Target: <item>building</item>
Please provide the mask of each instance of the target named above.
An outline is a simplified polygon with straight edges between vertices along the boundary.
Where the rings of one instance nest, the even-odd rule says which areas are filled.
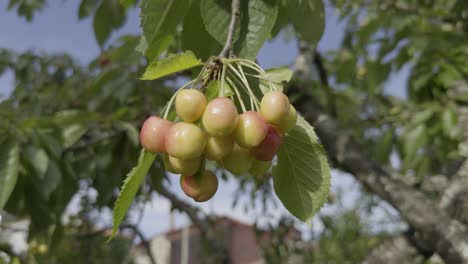
[[[164,234],[154,237],[150,242],[151,251],[158,264],[196,264],[207,263],[210,257],[207,248],[204,244],[200,231],[194,224],[181,229],[171,230]],[[261,252],[261,246],[269,241],[269,233],[267,232],[260,237],[257,236],[252,226],[227,217],[221,217],[216,220],[215,223],[226,249],[233,264],[264,264]],[[134,259],[136,264],[151,264],[144,248],[140,245],[136,250]],[[300,240],[300,233],[294,228],[288,237],[289,240]]]

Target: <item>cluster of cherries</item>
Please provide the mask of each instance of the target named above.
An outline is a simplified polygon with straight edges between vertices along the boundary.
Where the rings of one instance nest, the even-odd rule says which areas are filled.
[[[162,153],[164,165],[167,171],[176,174],[181,174],[180,181],[181,187],[184,193],[198,202],[208,201],[216,192],[218,187],[218,179],[214,173],[204,169],[204,159],[216,161],[218,165],[236,175],[247,173],[259,177],[265,174],[271,166],[272,161],[283,142],[283,135],[295,125],[297,117],[295,108],[291,105],[287,96],[278,91],[272,91],[265,94],[260,103],[260,112],[249,111],[239,114],[233,101],[226,97],[218,97],[208,103],[204,94],[197,89],[184,89],[177,93],[175,100],[176,115],[183,121],[173,122],[154,116],[149,117],[143,124],[140,135],[140,142],[144,149],[152,153]]]

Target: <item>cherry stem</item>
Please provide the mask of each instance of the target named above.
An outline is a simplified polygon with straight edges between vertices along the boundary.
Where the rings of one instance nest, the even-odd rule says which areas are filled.
[[[230,78],[226,78],[226,80],[232,88],[233,90],[234,88],[234,92],[237,96],[241,107],[243,112],[246,112],[247,111],[243,101],[240,95],[239,91],[236,86],[235,86]]]

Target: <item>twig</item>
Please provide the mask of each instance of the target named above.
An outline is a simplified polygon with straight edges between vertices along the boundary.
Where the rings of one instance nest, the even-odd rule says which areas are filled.
[[[219,55],[220,58],[226,58],[232,51],[234,37],[237,21],[240,15],[240,0],[232,0],[231,7],[231,18],[228,30],[228,33],[225,45],[224,45],[223,49]]]

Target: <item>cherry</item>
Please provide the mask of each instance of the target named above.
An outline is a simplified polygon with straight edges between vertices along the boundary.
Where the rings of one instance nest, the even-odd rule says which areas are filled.
[[[192,198],[197,202],[204,202],[208,200],[213,197],[216,192],[218,188],[218,180],[216,176],[213,172],[209,171],[204,171],[194,175],[185,175],[181,176],[180,180],[180,184],[182,189],[186,195]]]
[[[202,119],[203,126],[209,135],[217,137],[223,136],[227,136],[231,134],[235,128],[237,124],[238,114],[237,110],[234,104],[230,99],[223,97],[219,97],[209,102],[205,109]]]
[[[180,174],[187,175],[193,175],[198,172],[201,166],[201,161],[202,163],[201,157],[199,157],[192,159],[188,159],[186,160],[170,156],[169,155],[169,160],[170,164],[174,170],[175,171]]]
[[[263,161],[255,160],[250,170],[249,169],[249,173],[257,178],[257,179],[262,180],[263,180],[265,175],[271,167],[272,163],[271,161]]]
[[[263,141],[256,147],[251,149],[251,153],[254,158],[261,161],[271,161],[278,151],[283,142],[283,136],[273,127],[269,125],[267,134]]]
[[[266,92],[263,97],[260,104],[260,111],[262,115],[268,123],[276,126],[280,126],[287,116],[289,111],[290,105],[288,97],[281,92],[277,91]]]
[[[191,159],[196,158],[201,156],[204,150],[206,142],[206,138],[205,135],[201,129],[195,125],[190,123],[180,122],[172,125],[167,132],[165,138],[165,146],[168,153],[171,156],[182,159]]]
[[[221,165],[227,170],[236,175],[240,175],[248,172],[252,165],[254,160],[248,150],[241,147],[236,144],[233,148],[230,154],[229,154],[221,161]]]
[[[206,105],[206,99],[204,94],[198,90],[194,89],[184,89],[177,94],[175,101],[175,107],[177,115],[184,121],[190,123],[195,121],[199,119],[202,115],[205,109]]]
[[[168,154],[164,154],[163,158],[163,162],[165,170],[171,173],[175,174],[179,174],[180,173],[176,171],[172,166],[169,160],[169,156]]]
[[[172,124],[169,120],[162,119],[156,116],[151,116],[145,120],[141,129],[140,136],[140,142],[143,148],[148,151],[152,153],[163,153],[166,151],[165,146],[165,136]]]
[[[229,154],[232,150],[234,145],[234,141],[233,137],[229,136],[225,137],[216,137],[208,136],[204,154],[205,154],[205,158],[209,160],[214,160],[218,161],[221,160]]]
[[[290,105],[289,113],[285,119],[279,127],[279,128],[281,131],[281,132],[285,133],[291,130],[295,125],[297,121],[297,112],[294,106],[292,105]]]
[[[254,147],[259,145],[264,139],[267,133],[268,129],[268,125],[259,113],[253,111],[249,111],[240,115],[239,118],[238,124],[235,130],[235,137],[236,141],[241,147],[248,148]]]

